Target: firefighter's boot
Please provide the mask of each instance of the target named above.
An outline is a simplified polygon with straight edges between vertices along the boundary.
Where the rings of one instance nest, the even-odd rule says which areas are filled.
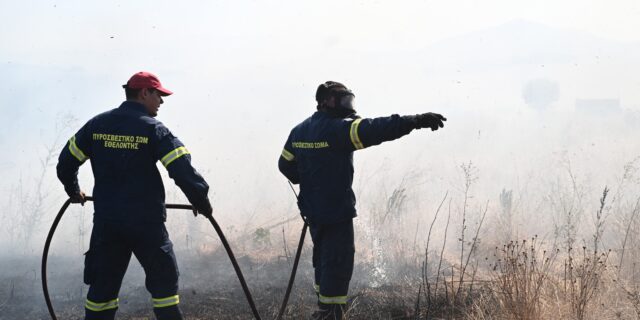
[[[346,305],[336,304],[319,304],[320,306],[319,310],[315,311],[311,316],[310,320],[342,320],[343,318],[344,312]]]

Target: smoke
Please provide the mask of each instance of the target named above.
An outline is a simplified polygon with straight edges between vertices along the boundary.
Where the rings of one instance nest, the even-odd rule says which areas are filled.
[[[421,130],[394,142],[356,152],[354,188],[358,198],[356,271],[352,288],[392,286],[419,274],[427,240],[434,257],[442,257],[447,268],[460,263],[460,234],[481,239],[476,255],[479,260],[495,244],[536,235],[551,244],[571,236],[581,243],[589,242],[603,188],[610,187],[613,201],[605,215],[604,243],[608,248],[633,247],[639,239],[622,237],[629,225],[638,226],[632,211],[640,186],[638,173],[640,150],[639,44],[597,34],[518,19],[518,13],[484,22],[472,19],[438,31],[423,15],[434,15],[432,8],[416,4],[415,12],[400,6],[347,4],[344,10],[285,5],[275,9],[248,3],[232,5],[217,3],[200,8],[160,5],[140,21],[113,24],[112,17],[135,20],[143,7],[97,7],[84,14],[66,5],[38,6],[29,20],[45,20],[20,34],[0,33],[15,46],[0,54],[6,86],[0,86],[0,146],[5,156],[1,158],[0,270],[0,310],[6,297],[17,310],[30,310],[36,319],[42,312],[39,284],[39,257],[48,227],[66,197],[54,174],[57,154],[68,138],[93,115],[118,106],[125,96],[120,87],[134,71],[152,70],[175,94],[166,98],[158,117],[186,144],[193,156],[193,162],[210,184],[214,212],[255,291],[283,288],[301,226],[294,195],[277,168],[277,160],[290,129],[315,111],[314,91],[318,83],[328,80],[342,81],[356,93],[356,108],[365,117],[438,112],[448,117],[445,128],[436,132]],[[167,224],[181,265],[181,286],[193,295],[217,289],[235,296],[237,283],[217,237],[206,221],[186,211],[169,211]],[[53,298],[66,307],[79,304],[87,290],[82,281],[83,254],[87,249],[92,223],[92,204],[72,206],[65,216],[52,246],[49,268]],[[146,299],[142,268],[133,261],[120,296],[136,302]],[[308,238],[297,283],[302,289],[313,281]],[[162,169],[169,203],[188,203]],[[80,185],[89,194],[94,183],[88,161],[80,170]],[[360,23],[352,23],[356,11],[362,14]],[[427,231],[438,211],[430,239]],[[21,37],[42,47],[21,44]],[[431,17],[444,25],[450,19]],[[451,221],[445,239],[447,216]]]

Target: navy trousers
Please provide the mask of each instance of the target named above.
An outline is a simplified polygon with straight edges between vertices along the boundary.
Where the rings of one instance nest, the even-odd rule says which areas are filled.
[[[95,222],[92,231],[89,250],[85,255],[84,283],[90,285],[85,306],[86,320],[101,319],[114,319],[119,302],[118,294],[132,254],[134,254],[144,269],[146,276],[145,284],[152,297],[152,301],[157,319],[183,319],[179,308],[178,283],[179,273],[172,245],[165,227],[164,223],[131,224],[107,222]]]
[[[347,303],[348,290],[353,271],[355,250],[354,237],[353,220],[350,219],[346,221],[334,224],[310,224],[310,231],[313,243],[313,265],[315,273],[315,286],[318,297],[319,305],[343,305]]]

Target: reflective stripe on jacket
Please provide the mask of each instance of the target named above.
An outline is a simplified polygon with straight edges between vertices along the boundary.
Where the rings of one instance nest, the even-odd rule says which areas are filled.
[[[166,221],[164,185],[155,162],[160,161],[168,171],[169,175],[183,191],[191,203],[197,206],[206,201],[209,186],[202,177],[191,165],[189,152],[180,140],[176,137],[159,121],[149,116],[143,105],[136,102],[126,101],[119,107],[101,114],[88,121],[68,142],[60,153],[57,169],[58,176],[69,196],[80,191],[77,178],[78,169],[86,160],[90,160],[95,182],[93,192],[95,213],[93,221],[114,221],[121,222],[144,221]]]
[[[361,149],[399,138],[411,132],[415,127],[415,122],[397,115],[370,119],[347,119],[335,118],[324,112],[318,111],[298,125],[292,130],[282,151],[279,161],[279,170],[293,183],[300,184],[300,192],[298,205],[303,215],[313,223],[324,224],[336,223],[356,216],[355,195],[352,189],[353,175],[353,151]]]

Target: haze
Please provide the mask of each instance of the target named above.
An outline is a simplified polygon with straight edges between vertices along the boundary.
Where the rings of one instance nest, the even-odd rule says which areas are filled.
[[[92,116],[118,106],[125,97],[121,87],[135,71],[152,71],[175,94],[166,98],[158,117],[188,146],[195,165],[210,183],[214,214],[226,230],[238,236],[298,215],[295,200],[284,177],[277,171],[277,160],[290,129],[315,111],[314,93],[318,84],[327,80],[341,81],[356,93],[356,108],[363,117],[439,112],[449,118],[443,130],[433,133],[424,129],[400,140],[355,153],[355,160],[360,228],[365,230],[368,217],[398,185],[406,188],[410,211],[433,212],[447,190],[454,197],[461,195],[461,165],[471,163],[477,176],[474,201],[496,207],[501,190],[514,190],[522,202],[522,212],[535,212],[541,216],[525,214],[518,218],[517,234],[539,233],[550,238],[554,219],[538,208],[554,186],[566,186],[569,171],[585,186],[584,195],[595,205],[603,187],[618,184],[627,164],[639,165],[640,148],[640,1],[629,0],[612,1],[287,1],[269,2],[247,1],[1,1],[0,6],[0,73],[4,76],[0,88],[0,172],[1,176],[0,259],[8,261],[17,255],[38,255],[53,217],[66,196],[55,176],[56,154],[70,136]],[[52,250],[78,260],[88,246],[91,206],[73,209]],[[197,241],[217,241],[203,220],[194,220],[190,213],[172,211],[168,228],[178,236],[198,231]],[[162,170],[169,201],[183,203],[187,200]],[[90,194],[93,181],[88,161],[80,170],[81,187]],[[33,223],[34,233],[26,239],[19,226]],[[35,222],[24,219],[38,209]]]

